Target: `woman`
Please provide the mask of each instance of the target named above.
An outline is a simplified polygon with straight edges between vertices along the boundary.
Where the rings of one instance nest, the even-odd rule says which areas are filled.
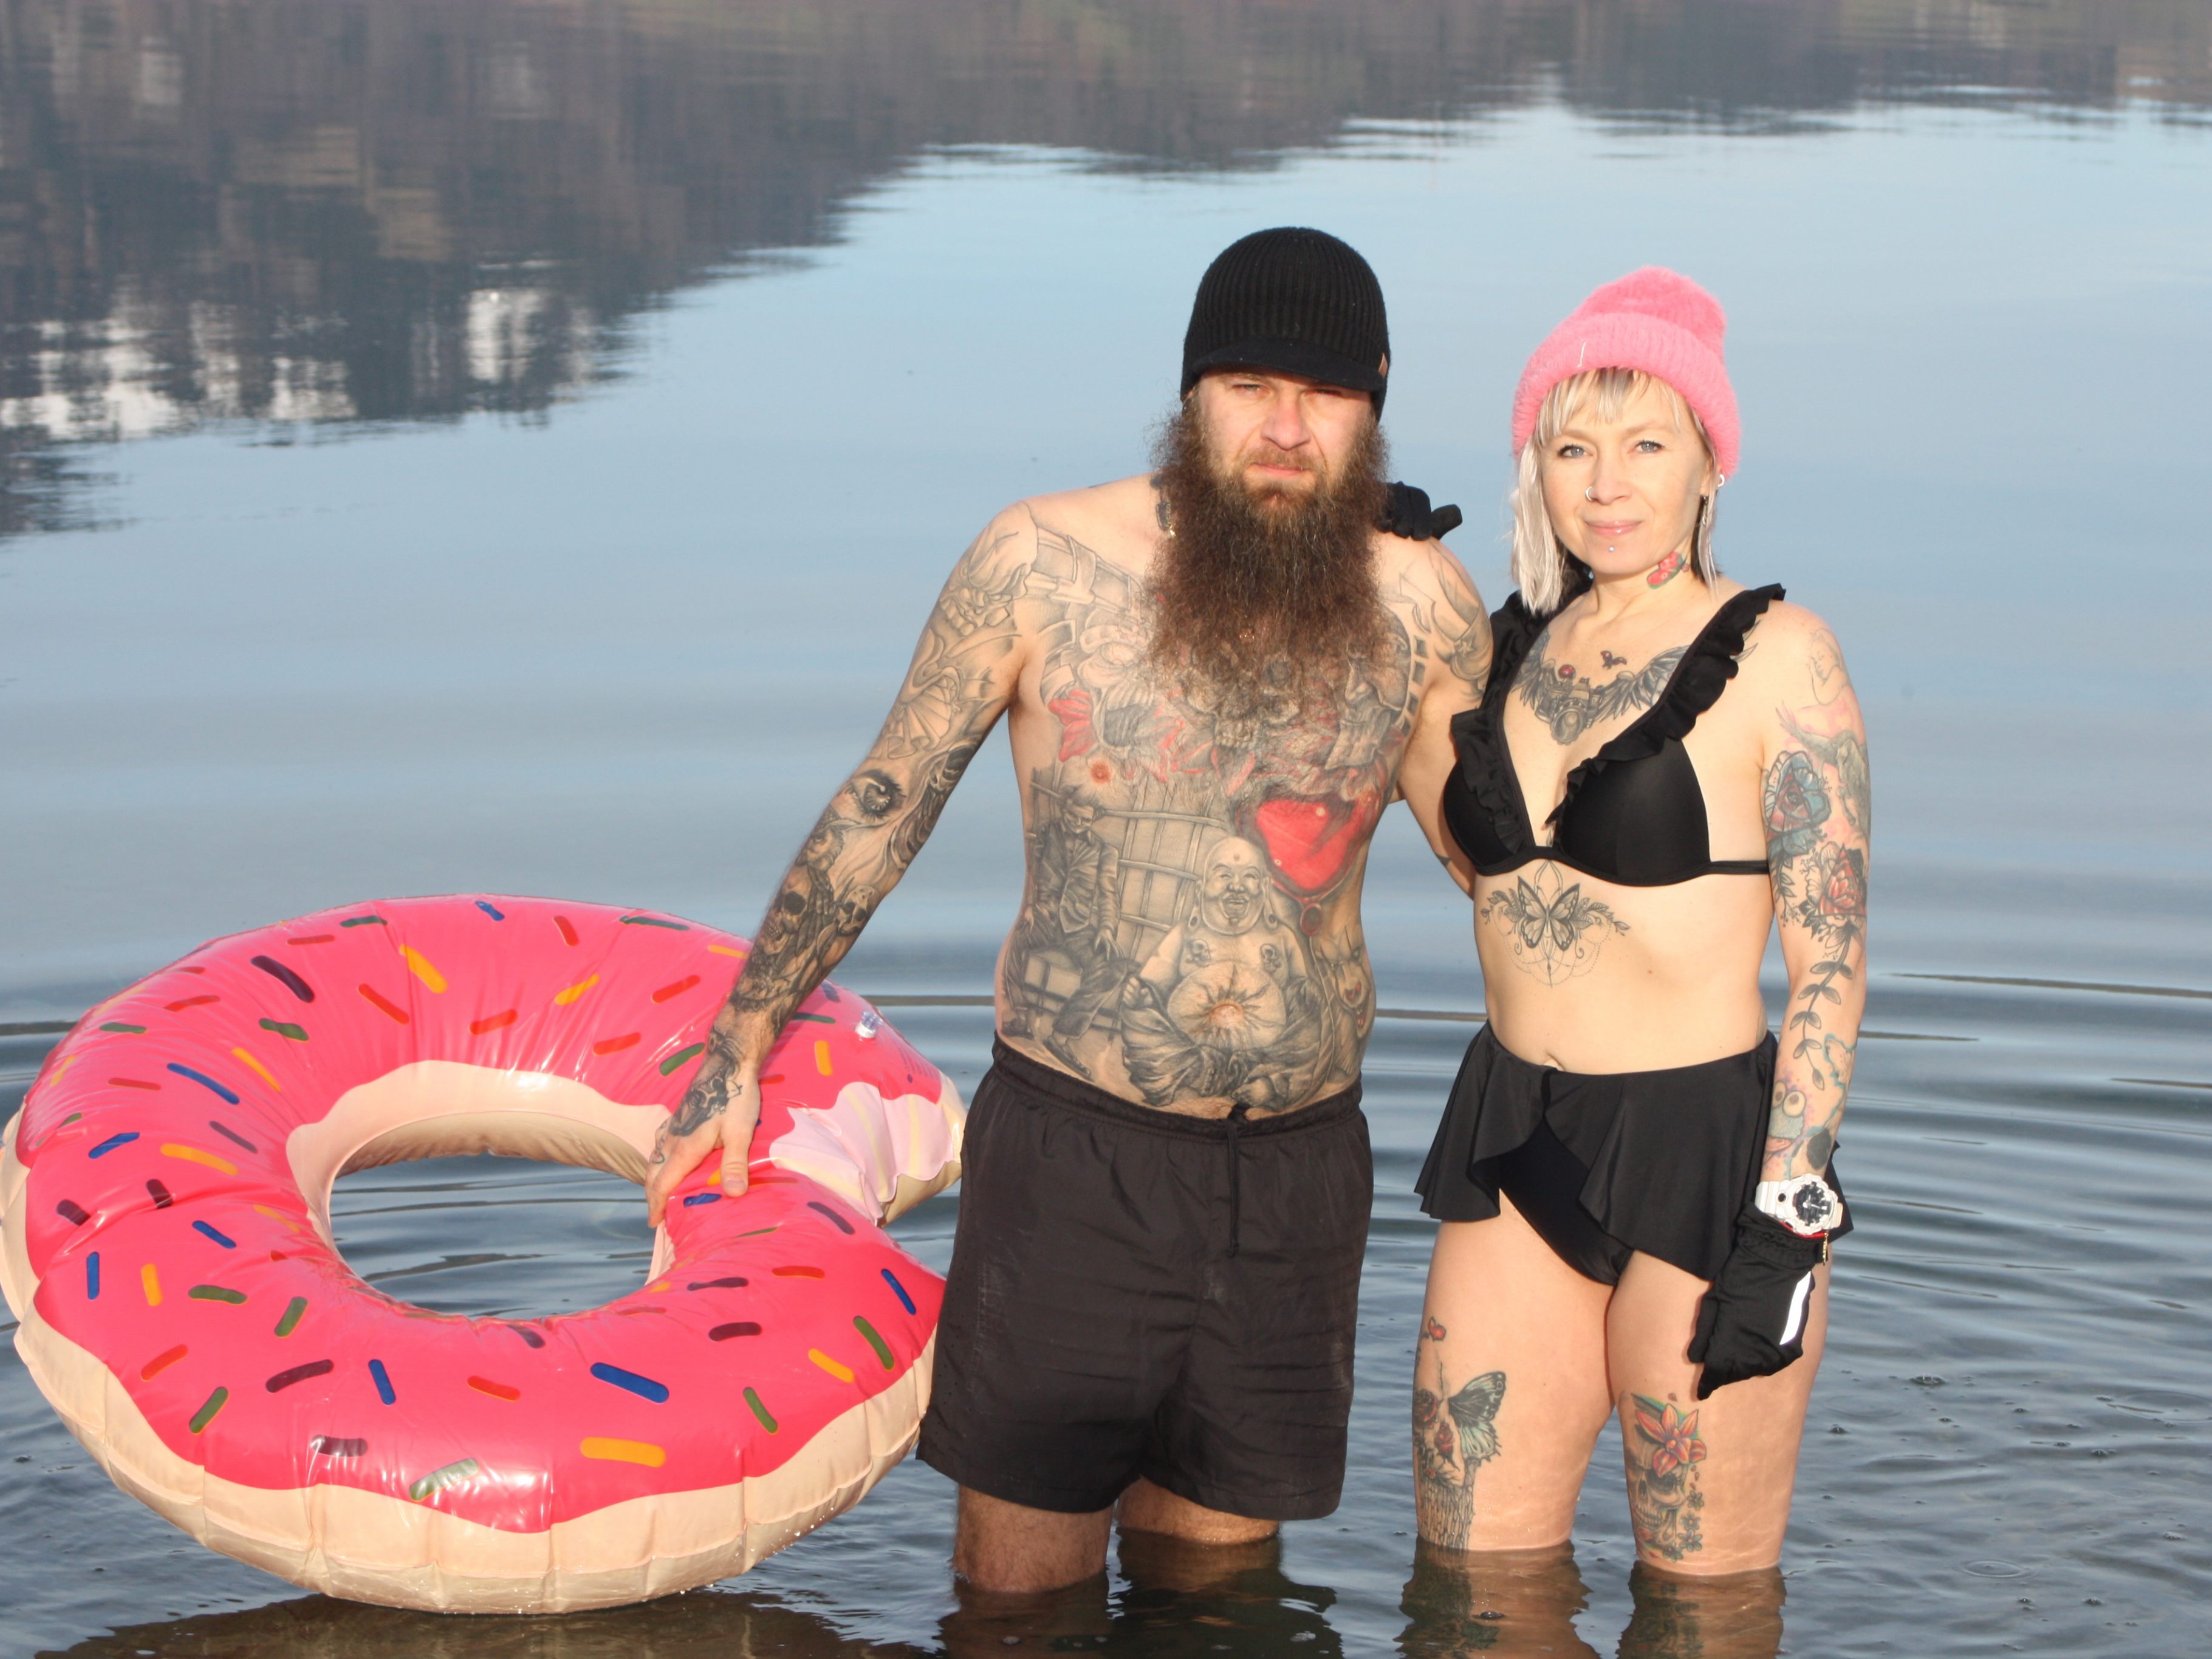
[[[1827,1240],[1848,1228],[1829,1169],[1861,1018],[1870,788],[1861,718],[1834,635],[1813,613],[1721,577],[1711,550],[1714,495],[1735,465],[1741,428],[1722,353],[1723,314],[1706,292],[1674,273],[1649,268],[1599,289],[1533,356],[1516,395],[1515,595],[1493,618],[1494,653],[1483,706],[1453,721],[1453,749],[1408,760],[1404,787],[1434,845],[1472,896],[1490,1020],[1469,1049],[1418,1187],[1439,1227],[1416,1358],[1415,1457],[1421,1536],[1454,1549],[1530,1549],[1567,1539],[1591,1449],[1608,1414],[1619,1413],[1639,1556],[1673,1572],[1713,1574],[1771,1567],[1781,1552],[1800,1435],[1825,1329]],[[1758,985],[1771,916],[1778,921],[1790,989],[1778,1047]]]

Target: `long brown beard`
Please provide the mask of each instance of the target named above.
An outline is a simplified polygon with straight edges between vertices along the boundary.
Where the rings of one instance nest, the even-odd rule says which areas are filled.
[[[1156,475],[1170,530],[1151,578],[1154,661],[1173,677],[1202,684],[1229,705],[1279,694],[1297,681],[1301,693],[1342,682],[1344,670],[1353,659],[1380,654],[1386,635],[1370,540],[1385,498],[1386,447],[1371,420],[1335,475],[1324,477],[1302,501],[1285,492],[1250,492],[1238,476],[1224,477],[1206,441],[1192,401],[1188,399],[1164,429],[1155,452]]]

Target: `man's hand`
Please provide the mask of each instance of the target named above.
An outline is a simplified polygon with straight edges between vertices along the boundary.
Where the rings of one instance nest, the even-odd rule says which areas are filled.
[[[731,1199],[747,1190],[750,1146],[761,1109],[758,1084],[750,1068],[738,1068],[712,1048],[680,1104],[658,1132],[646,1187],[649,1225],[659,1226],[675,1188],[700,1164],[719,1153],[722,1175],[720,1192]]]
[[[1418,541],[1440,539],[1463,523],[1463,515],[1455,505],[1432,507],[1425,490],[1401,483],[1389,484],[1384,508],[1376,526],[1400,538]]]

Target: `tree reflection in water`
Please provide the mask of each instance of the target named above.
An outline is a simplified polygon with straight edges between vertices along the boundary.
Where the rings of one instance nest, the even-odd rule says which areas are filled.
[[[634,320],[683,288],[834,241],[854,200],[920,156],[952,146],[1043,146],[1088,154],[1100,168],[1255,168],[1340,138],[1352,121],[1454,120],[1548,100],[1614,124],[1765,128],[1813,123],[1869,101],[1972,100],[2110,108],[2132,100],[2189,115],[2212,101],[2212,15],[2199,0],[2084,0],[2018,9],[1940,0],[1670,0],[1616,9],[1569,0],[1418,0],[1383,8],[1287,0],[1259,9],[1234,0],[786,0],[737,8],[653,0],[0,0],[0,535],[88,523],[88,474],[52,451],[231,422],[285,438],[491,411],[535,416],[620,369]]]

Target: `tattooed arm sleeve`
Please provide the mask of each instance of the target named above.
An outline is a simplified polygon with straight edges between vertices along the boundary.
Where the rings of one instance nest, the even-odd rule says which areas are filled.
[[[1824,1170],[1834,1148],[1852,1073],[1865,997],[1864,970],[1871,807],[1870,774],[1861,713],[1833,634],[1809,617],[1802,645],[1777,657],[1784,693],[1770,730],[1762,799],[1775,902],[1789,982],[1762,1181]]]
[[[1019,509],[1000,516],[963,555],[936,603],[884,727],[866,757],[824,809],[771,901],[741,974],[714,1026],[707,1055],[674,1118],[674,1133],[689,1134],[725,1109],[733,1080],[749,1080],[789,1016],[843,956],[925,843],[968,763],[1010,701],[1021,668],[1021,639],[1014,611],[1034,554],[1035,526]]]
[[[1455,761],[1449,727],[1453,716],[1480,703],[1491,659],[1491,629],[1477,592],[1458,562],[1444,549],[1429,549],[1427,563],[1415,566],[1400,580],[1399,602],[1408,608],[1422,696],[1400,774],[1399,788],[1437,858],[1463,890],[1473,891],[1474,870],[1443,827],[1440,799],[1444,781]]]

